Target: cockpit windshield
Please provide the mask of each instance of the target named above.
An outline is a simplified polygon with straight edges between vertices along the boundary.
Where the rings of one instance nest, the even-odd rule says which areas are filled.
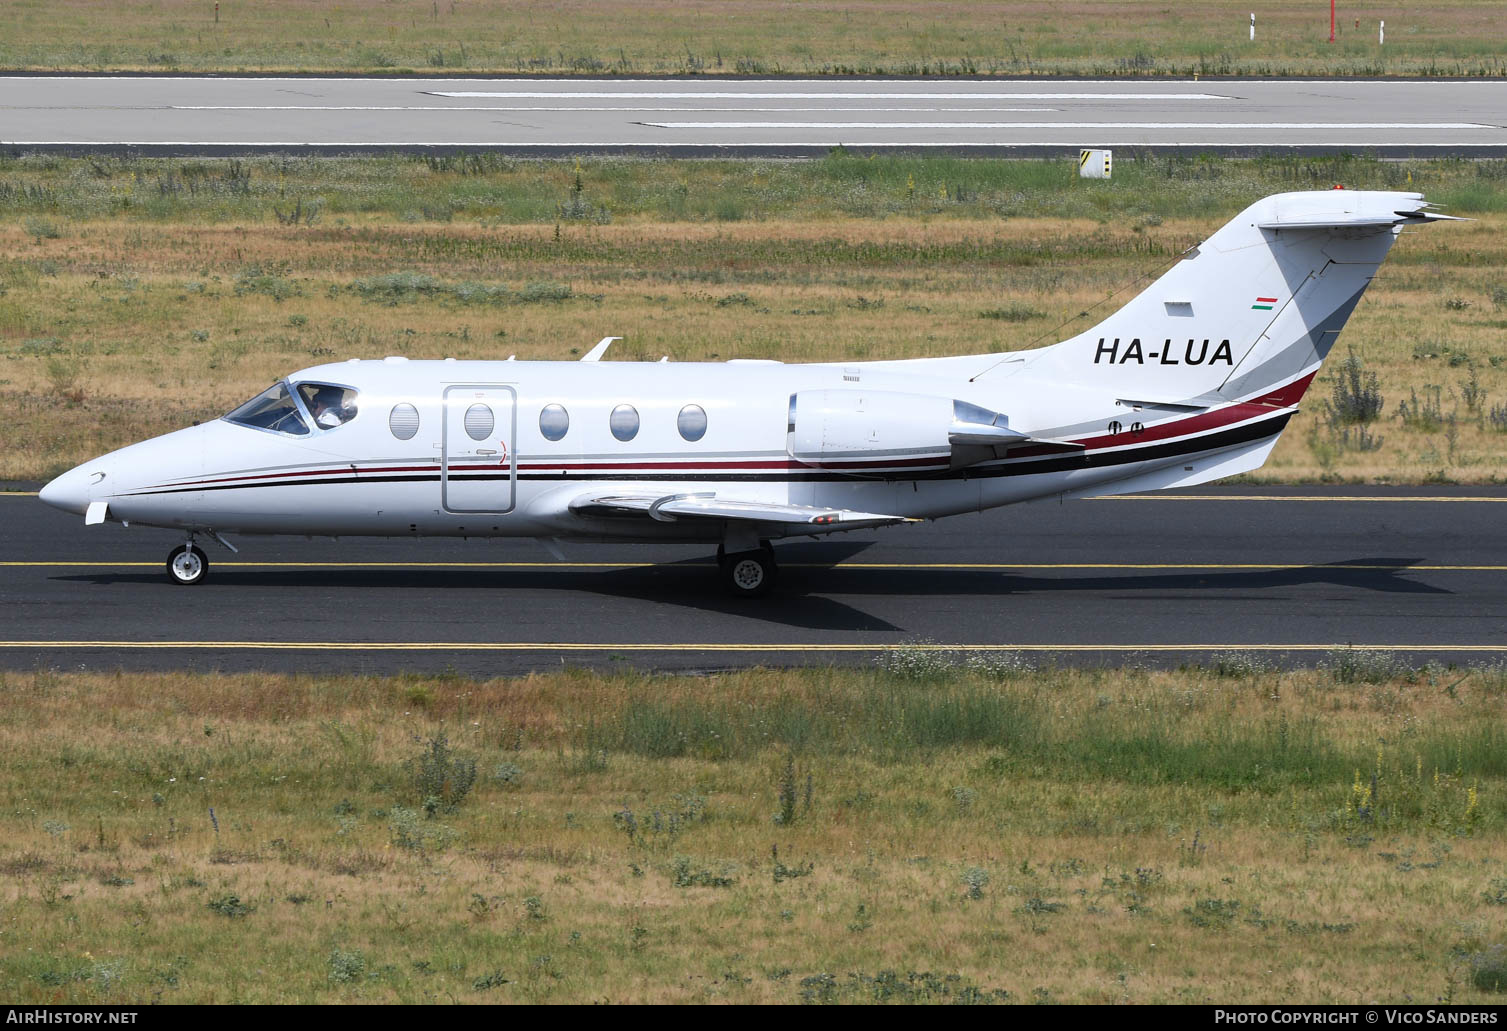
[[[307,409],[314,419],[316,427],[323,429],[334,429],[353,419],[357,413],[356,401],[357,390],[336,385],[317,383],[300,383],[296,388]]]
[[[286,384],[280,381],[259,395],[235,409],[225,417],[228,421],[256,428],[293,435],[307,435],[309,430]]]

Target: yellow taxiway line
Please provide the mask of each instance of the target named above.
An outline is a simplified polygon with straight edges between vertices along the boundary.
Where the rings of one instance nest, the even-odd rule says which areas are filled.
[[[1128,643],[1122,644],[1018,643],[1001,644],[825,643],[816,642],[736,643],[442,642],[240,641],[21,640],[0,642],[0,649],[69,649],[339,651],[628,652],[812,652],[827,653],[917,651],[948,652],[1197,652],[1214,651],[1260,652],[1310,652],[1346,649],[1392,652],[1446,652],[1507,653],[1507,643],[1495,645],[1445,644],[1319,644],[1307,643],[1267,644],[1193,643],[1167,644]]]
[[[785,568],[904,571],[909,570],[1011,571],[1034,570],[1114,570],[1137,571],[1178,570],[1231,571],[1295,571],[1299,570],[1362,571],[1507,572],[1507,565],[1443,564],[1256,563],[883,563],[840,562],[836,563],[780,563]],[[530,569],[612,569],[713,567],[713,562],[454,562],[257,562],[217,561],[213,568],[260,569],[369,569],[373,570]],[[164,563],[151,561],[16,561],[0,561],[0,568],[95,568],[99,569],[160,568]]]

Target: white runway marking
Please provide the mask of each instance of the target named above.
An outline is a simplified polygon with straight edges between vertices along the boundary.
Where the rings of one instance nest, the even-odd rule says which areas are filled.
[[[734,122],[677,121],[642,123],[656,127],[674,129],[781,129],[802,128],[825,129],[1195,129],[1212,130],[1287,129],[1295,130],[1314,129],[1343,130],[1413,129],[1430,130],[1492,129],[1497,127],[1479,123],[1311,123],[1277,122],[1027,122]]]
[[[831,107],[732,108],[619,106],[348,106],[302,105],[171,105],[166,108],[110,107],[105,110],[293,111],[444,111],[451,112],[482,111],[609,112],[615,111],[636,112],[662,112],[685,111],[774,113],[831,112]],[[1042,107],[922,108],[906,107],[902,108],[864,108],[865,112],[898,112],[921,113],[965,112],[1040,113],[1058,109]],[[71,108],[57,109],[0,105],[1,110],[75,110]]]
[[[424,91],[430,95],[461,99],[694,99],[884,100],[1201,100],[1227,100],[1233,97],[1201,93],[1058,92],[938,93],[875,93],[782,91],[778,92],[740,91],[446,91]]]

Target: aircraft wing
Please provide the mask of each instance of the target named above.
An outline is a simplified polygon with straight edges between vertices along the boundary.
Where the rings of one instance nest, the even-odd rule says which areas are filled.
[[[658,521],[671,522],[687,519],[738,520],[754,523],[775,523],[784,525],[809,527],[812,534],[860,529],[918,521],[898,516],[777,503],[716,498],[713,492],[663,495],[586,495],[573,500],[569,506],[573,513],[584,516],[620,516],[645,515]]]

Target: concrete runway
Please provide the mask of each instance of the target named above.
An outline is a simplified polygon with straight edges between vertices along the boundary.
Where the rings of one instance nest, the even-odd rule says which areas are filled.
[[[704,669],[757,664],[868,663],[884,648],[921,639],[968,648],[1029,651],[1037,663],[1176,665],[1216,650],[1261,648],[1277,662],[1312,663],[1335,644],[1397,648],[1417,661],[1498,662],[1507,655],[1507,488],[1200,488],[1197,493],[1039,504],[827,540],[778,544],[782,584],[772,597],[755,603],[724,597],[708,554],[695,547],[563,543],[568,562],[559,563],[534,541],[236,539],[238,556],[210,544],[211,579],[194,589],[171,585],[161,568],[177,534],[110,524],[91,528],[22,494],[0,497],[0,668],[396,671],[450,669],[479,675],[578,666]]]
[[[484,149],[535,155],[588,152],[794,156],[821,154],[836,144],[869,149],[939,148],[962,153],[1056,155],[1087,147],[1150,147],[1238,153],[1257,151],[1363,151],[1388,155],[1499,156],[1507,152],[1507,81],[1331,81],[1215,80],[1193,81],[733,79],[384,79],[18,76],[0,79],[0,147],[82,151],[114,148],[166,153],[310,150],[323,153],[399,149]]]

